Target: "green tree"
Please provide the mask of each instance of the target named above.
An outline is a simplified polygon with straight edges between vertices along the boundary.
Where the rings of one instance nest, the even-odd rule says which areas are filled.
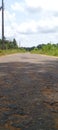
[[[18,47],[15,37],[13,40],[13,46],[14,48],[18,48]]]

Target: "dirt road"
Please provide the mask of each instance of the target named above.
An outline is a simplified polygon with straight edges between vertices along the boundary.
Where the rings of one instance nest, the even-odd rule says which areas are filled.
[[[58,130],[58,58],[56,57],[52,57],[34,54],[24,53],[26,54],[16,54],[5,56],[0,57],[0,130]]]

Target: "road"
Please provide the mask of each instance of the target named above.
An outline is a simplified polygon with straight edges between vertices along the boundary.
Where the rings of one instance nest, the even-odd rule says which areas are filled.
[[[15,54],[3,56],[0,57],[0,130],[58,130],[58,59],[57,57],[45,56],[36,54],[24,53],[22,54]]]

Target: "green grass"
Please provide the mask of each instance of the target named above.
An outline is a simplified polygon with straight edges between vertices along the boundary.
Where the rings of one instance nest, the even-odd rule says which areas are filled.
[[[53,50],[48,51],[36,50],[38,51],[32,50],[31,53],[36,54],[43,54],[51,56],[58,56],[58,50],[57,50],[51,51]]]
[[[25,49],[21,49],[23,48],[19,49],[10,49],[4,50],[0,50],[0,56],[9,54],[20,53],[25,53],[26,52]]]
[[[37,47],[33,48],[29,51],[28,48],[26,51],[26,48],[24,48],[12,49],[0,50],[0,56],[3,55],[11,54],[18,53],[23,53],[28,52],[36,54],[41,54],[53,56],[58,56],[58,44],[54,45],[48,44],[46,45],[42,45],[42,47],[40,48]]]
[[[41,49],[35,48],[32,50],[31,49],[31,53],[38,54],[43,54],[53,56],[58,56],[58,46],[54,47],[53,45],[48,46],[50,45],[45,45],[44,47],[43,45]]]

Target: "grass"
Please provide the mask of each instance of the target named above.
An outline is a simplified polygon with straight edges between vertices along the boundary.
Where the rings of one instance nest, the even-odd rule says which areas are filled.
[[[51,56],[58,56],[58,48],[52,48],[48,49],[45,47],[46,48],[42,48],[40,49],[36,48],[32,50],[31,49],[31,53],[38,54],[43,54]]]
[[[23,53],[28,52],[36,54],[42,54],[52,56],[58,56],[58,44],[56,45],[46,44],[48,45],[42,45],[42,47],[40,48],[36,47],[30,50],[29,52],[28,48],[26,51],[26,48],[24,48],[12,49],[0,50],[0,56],[3,55],[11,54],[18,53]]]
[[[25,49],[21,49],[23,48],[19,49],[10,49],[4,50],[0,50],[0,56],[9,54],[20,53],[25,53],[26,52]]]

